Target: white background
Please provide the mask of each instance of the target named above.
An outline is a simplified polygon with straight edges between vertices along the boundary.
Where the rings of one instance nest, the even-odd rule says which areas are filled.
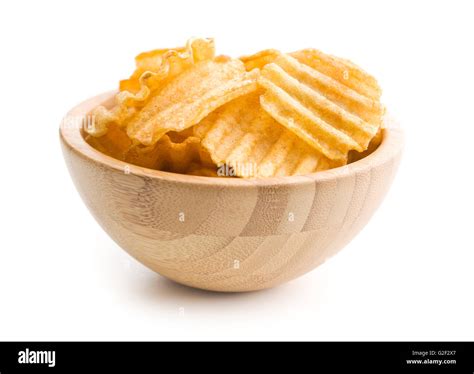
[[[1,2],[0,11],[1,194],[0,277],[0,340],[193,339],[429,340],[474,340],[474,223],[472,146],[474,141],[473,90],[474,85],[473,10],[468,2],[384,2],[248,1],[59,1]],[[121,250],[96,224],[77,194],[64,165],[58,139],[58,126],[63,115],[74,105],[88,97],[116,87],[118,80],[131,74],[134,54],[151,48],[181,46],[189,36],[215,37],[219,52],[236,56],[271,47],[289,51],[310,46],[354,60],[378,78],[384,90],[384,101],[406,130],[407,141],[403,162],[390,193],[369,224],[347,248],[318,269],[297,280],[272,290],[245,294],[215,294],[175,285],[146,269]]]

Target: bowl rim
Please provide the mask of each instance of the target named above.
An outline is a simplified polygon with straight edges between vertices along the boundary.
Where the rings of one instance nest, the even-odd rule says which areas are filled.
[[[343,166],[327,170],[304,175],[292,176],[265,177],[247,178],[224,178],[189,175],[156,170],[130,164],[107,155],[97,150],[87,143],[82,133],[82,119],[89,114],[94,107],[111,101],[117,91],[113,90],[97,95],[82,102],[70,110],[62,119],[59,131],[62,144],[86,160],[119,171],[132,175],[160,180],[165,180],[179,183],[213,187],[234,187],[239,188],[259,186],[274,186],[315,183],[321,181],[334,180],[369,171],[375,167],[388,162],[400,154],[404,145],[404,134],[397,120],[389,114],[385,114],[383,121],[383,135],[382,142],[374,152],[359,160]]]

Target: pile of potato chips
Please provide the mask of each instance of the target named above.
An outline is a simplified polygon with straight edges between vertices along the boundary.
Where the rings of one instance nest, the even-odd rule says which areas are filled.
[[[143,53],[136,57],[136,70],[129,78],[120,82],[120,88],[112,108],[96,107],[91,114],[93,119],[85,129],[87,142],[99,151],[120,160],[147,168],[201,176],[260,177],[302,175],[341,166],[358,159],[377,147],[382,138],[381,126],[384,108],[380,101],[381,91],[375,79],[350,61],[328,55],[314,49],[306,49],[291,53],[284,53],[271,49],[237,59],[224,56],[215,56],[214,40],[210,39],[190,39],[185,47],[170,49],[161,49]]]

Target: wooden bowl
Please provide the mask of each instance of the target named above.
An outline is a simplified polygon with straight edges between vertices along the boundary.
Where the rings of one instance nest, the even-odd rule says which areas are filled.
[[[216,178],[183,175],[148,169],[128,164],[100,153],[85,142],[81,127],[73,124],[98,104],[110,102],[113,93],[106,93],[83,102],[71,111],[61,125],[60,134],[64,157],[72,178],[83,200],[97,221],[116,243],[143,264],[160,274],[179,283],[198,288],[217,291],[251,291],[272,287],[300,276],[313,269],[344,247],[366,224],[383,199],[390,186],[399,162],[403,145],[402,132],[392,120],[386,118],[382,143],[372,154],[347,166],[303,176],[256,179]]]

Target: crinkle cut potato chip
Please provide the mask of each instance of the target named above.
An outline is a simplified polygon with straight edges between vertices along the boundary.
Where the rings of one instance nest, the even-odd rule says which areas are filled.
[[[232,101],[213,112],[194,128],[195,135],[201,138],[202,146],[207,150],[218,167],[218,175],[226,175],[229,171],[236,176],[245,177],[263,177],[306,174],[336,166],[336,164],[308,145],[290,131],[279,124],[262,109],[259,104],[259,92],[255,92]],[[231,168],[223,168],[224,164]]]
[[[133,93],[137,92],[140,88],[139,82],[139,78],[147,71],[155,73],[159,76],[166,76],[166,78],[171,78],[177,75],[193,64],[205,60],[209,60],[215,57],[215,47],[214,40],[210,38],[203,39],[199,38],[193,38],[188,40],[186,46],[172,49],[158,49],[141,53],[135,58],[136,65],[136,69],[129,79],[120,81],[120,91],[129,91]]]
[[[173,141],[168,135],[164,135],[154,146],[147,146],[137,145],[131,148],[125,157],[125,161],[139,166],[177,173],[186,173],[190,170],[197,164],[201,165],[203,173],[207,173],[201,159],[201,152],[200,139],[194,136],[190,136],[180,142]]]
[[[136,68],[130,78],[120,81],[120,91],[113,97],[114,103],[107,102],[91,110],[93,121],[83,128],[87,142],[101,152],[124,162],[142,167],[184,174],[212,177],[261,177],[303,175],[341,166],[367,156],[379,146],[383,138],[382,119],[385,109],[380,101],[381,91],[376,79],[351,62],[310,48],[286,54],[274,49],[267,49],[235,59],[225,56],[215,56],[214,39],[196,38],[189,40],[185,46],[171,49],[158,49],[142,53],[135,58]]]
[[[107,134],[101,137],[86,136],[86,141],[95,148],[112,157],[131,164],[143,167],[179,173],[186,173],[192,166],[197,164],[201,165],[201,169],[210,168],[206,160],[201,160],[201,156],[205,155],[201,149],[200,143],[200,139],[192,135],[185,138],[178,134],[174,135],[174,139],[167,135],[163,136],[155,145],[151,146],[133,145],[124,130],[115,125],[111,125]]]
[[[130,121],[127,126],[127,133],[131,139],[145,145],[153,145],[166,133],[170,131],[182,131],[194,125],[218,107],[238,97],[256,90],[257,85],[258,69],[247,73],[242,61],[222,56],[211,61],[203,61],[195,65],[179,75],[150,100]]]
[[[256,53],[252,55],[241,56],[239,59],[243,62],[247,71],[250,71],[256,68],[261,69],[267,64],[273,62],[281,53],[280,51],[273,49],[267,49]]]
[[[372,139],[369,144],[368,148],[364,151],[362,152],[358,152],[353,150],[349,152],[348,159],[348,163],[351,163],[359,160],[369,155],[377,149],[381,143],[383,139],[383,126],[381,126],[378,131],[376,135]]]
[[[166,171],[178,173],[186,173],[190,168],[192,164],[200,163],[200,140],[196,137],[192,136],[180,143],[175,143],[166,135],[160,139],[160,141],[153,147],[161,150],[162,162],[160,169]]]
[[[85,139],[90,145],[111,157],[121,160],[124,160],[126,155],[131,147],[132,146],[132,142],[123,129],[114,124],[111,124],[108,129],[107,133],[99,137],[87,135]]]
[[[107,131],[110,124],[114,123],[120,126],[141,107],[146,103],[149,97],[163,87],[176,76],[196,63],[214,58],[215,50],[213,39],[190,39],[185,47],[173,49],[161,49],[142,53],[136,57],[136,70],[129,79],[120,82],[120,91],[116,96],[116,105],[110,110],[102,106],[97,107],[92,113],[94,117],[94,124],[85,130],[91,135],[97,137],[104,135]]]
[[[349,150],[364,151],[380,127],[383,108],[374,92],[380,92],[375,80],[367,78],[367,74],[357,67],[341,61],[336,65],[330,65],[335,58],[322,59],[325,55],[314,50],[304,50],[288,55],[281,55],[272,63],[266,65],[262,70],[259,84],[266,90],[261,99],[261,104],[266,111],[280,123],[296,134],[317,150],[332,160],[346,160]],[[322,62],[318,64],[309,58],[313,55]],[[343,72],[349,71],[348,75]]]
[[[326,54],[316,49],[305,49],[291,53],[292,56],[311,67],[318,70],[323,74],[351,88],[363,96],[368,97],[374,100],[379,100],[381,95],[381,90],[375,78],[350,61]]]

